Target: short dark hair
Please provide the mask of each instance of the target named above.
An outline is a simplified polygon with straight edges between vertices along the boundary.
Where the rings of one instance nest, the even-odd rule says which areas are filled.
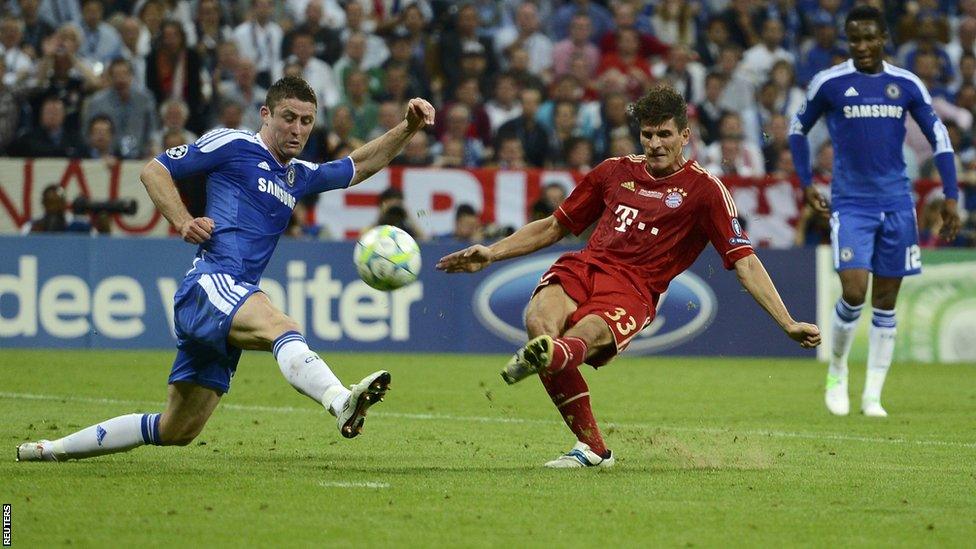
[[[107,122],[109,126],[111,131],[114,133],[115,128],[113,120],[108,115],[104,114],[98,114],[89,120],[87,129],[89,133],[97,122]]]
[[[465,216],[476,216],[478,215],[475,209],[470,204],[466,203],[462,203],[456,208],[455,217],[456,220],[461,218]]]
[[[631,107],[631,115],[639,125],[649,124],[655,126],[663,124],[670,119],[673,119],[679,131],[688,128],[687,104],[684,98],[673,88],[667,85],[657,85],[649,91]]]
[[[302,78],[295,76],[286,76],[274,82],[267,92],[265,103],[268,109],[273,113],[278,103],[282,100],[292,98],[311,103],[317,107],[317,100],[314,92],[308,83]]]
[[[848,13],[845,20],[845,27],[854,21],[874,21],[882,34],[887,34],[887,26],[884,16],[880,10],[872,6],[862,4],[854,7]]]

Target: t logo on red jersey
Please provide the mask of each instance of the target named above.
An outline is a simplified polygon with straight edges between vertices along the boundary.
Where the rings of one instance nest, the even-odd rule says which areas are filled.
[[[620,224],[614,229],[619,232],[626,232],[626,230],[633,222],[637,216],[638,210],[621,204],[617,206],[616,212]]]

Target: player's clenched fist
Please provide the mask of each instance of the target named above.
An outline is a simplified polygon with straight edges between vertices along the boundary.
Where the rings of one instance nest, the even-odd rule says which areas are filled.
[[[416,130],[425,127],[433,126],[435,119],[435,108],[427,101],[420,98],[413,98],[408,102],[405,118],[411,130]]]
[[[205,217],[198,217],[184,223],[177,229],[184,241],[193,244],[199,244],[210,239],[211,234],[214,228],[214,222],[211,218]]]
[[[818,346],[821,342],[821,337],[820,330],[816,325],[802,322],[794,322],[787,327],[786,330],[790,338],[800,343],[801,347],[808,348],[812,348]]]
[[[483,245],[474,245],[465,249],[448,255],[440,259],[436,265],[437,269],[450,273],[463,272],[475,272],[485,268],[491,264],[493,260],[491,250],[487,247]]]

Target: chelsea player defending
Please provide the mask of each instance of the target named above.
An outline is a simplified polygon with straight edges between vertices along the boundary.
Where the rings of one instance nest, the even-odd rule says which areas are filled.
[[[263,124],[259,133],[220,128],[203,135],[194,143],[169,149],[146,165],[140,177],[154,203],[187,242],[199,245],[193,264],[174,297],[175,323],[178,350],[169,379],[168,402],[162,414],[129,414],[104,421],[60,439],[21,444],[17,450],[18,461],[78,459],[129,450],[142,445],[187,445],[200,433],[228,387],[243,349],[272,351],[287,382],[337,416],[338,429],[346,439],[359,435],[368,409],[386,394],[391,374],[378,370],[347,390],[326,364],[306,343],[298,324],[275,307],[257,285],[298,200],[307,195],[356,185],[389,164],[414,134],[434,122],[434,109],[425,99],[411,99],[404,121],[387,133],[352,152],[349,157],[319,165],[294,158],[302,151],[314,125],[317,105],[315,93],[302,78],[286,77],[271,85],[261,110]],[[173,180],[207,172],[207,217],[192,218],[180,199]]]
[[[855,328],[865,301],[869,277],[872,272],[872,323],[870,328],[866,380],[861,407],[866,416],[887,417],[879,399],[892,358],[896,330],[895,305],[902,277],[922,272],[911,183],[906,175],[902,148],[906,131],[905,116],[910,113],[934,148],[934,161],[943,182],[945,199],[941,237],[952,240],[960,225],[957,209],[958,190],[952,149],[946,129],[932,108],[930,95],[917,75],[883,61],[883,50],[888,37],[884,19],[879,9],[861,5],[849,11],[845,24],[852,59],[817,74],[808,88],[806,105],[792,120],[789,142],[806,201],[819,214],[830,214],[834,265],[842,284],[842,298],[837,302],[831,324],[832,346],[825,395],[826,408],[835,415],[849,414],[847,359]],[[810,152],[806,134],[822,114],[826,119],[835,152],[830,205],[811,184]]]

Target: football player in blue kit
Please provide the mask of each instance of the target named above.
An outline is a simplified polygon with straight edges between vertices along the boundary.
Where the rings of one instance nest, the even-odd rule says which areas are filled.
[[[865,302],[869,278],[871,282],[872,310],[865,386],[860,407],[865,416],[886,417],[887,413],[881,404],[881,391],[892,359],[896,332],[895,303],[903,276],[921,273],[920,251],[911,183],[906,174],[902,149],[906,132],[906,116],[911,114],[934,149],[934,162],[942,179],[944,195],[942,238],[953,239],[961,223],[957,211],[958,189],[952,148],[947,130],[934,111],[930,95],[919,78],[910,71],[890,65],[882,59],[888,35],[882,12],[870,6],[857,6],[848,13],[845,24],[852,59],[816,74],[808,87],[806,104],[792,120],[789,142],[806,202],[819,214],[830,215],[834,266],[841,280],[842,294],[835,307],[831,324],[832,346],[824,400],[830,412],[839,416],[849,414],[847,360],[855,328]],[[806,135],[820,117],[824,115],[835,153],[830,203],[812,185],[809,144]]]
[[[243,350],[272,351],[287,382],[335,415],[340,433],[348,439],[360,434],[368,408],[382,399],[388,389],[390,373],[378,370],[347,390],[319,355],[309,349],[297,323],[275,307],[257,285],[298,200],[309,194],[347,188],[366,179],[388,165],[415,133],[434,123],[434,109],[425,99],[410,99],[403,122],[340,160],[319,164],[298,160],[316,120],[316,94],[302,78],[286,77],[271,85],[261,110],[263,124],[259,133],[221,128],[206,133],[194,143],[169,149],[145,165],[140,177],[154,203],[187,243],[198,245],[197,254],[174,298],[177,353],[169,379],[168,402],[163,413],[126,415],[109,419],[57,440],[22,443],[17,450],[18,461],[63,461],[125,451],[144,445],[187,445],[199,434],[228,388]],[[174,180],[201,173],[208,174],[206,217],[192,218],[179,197]]]

